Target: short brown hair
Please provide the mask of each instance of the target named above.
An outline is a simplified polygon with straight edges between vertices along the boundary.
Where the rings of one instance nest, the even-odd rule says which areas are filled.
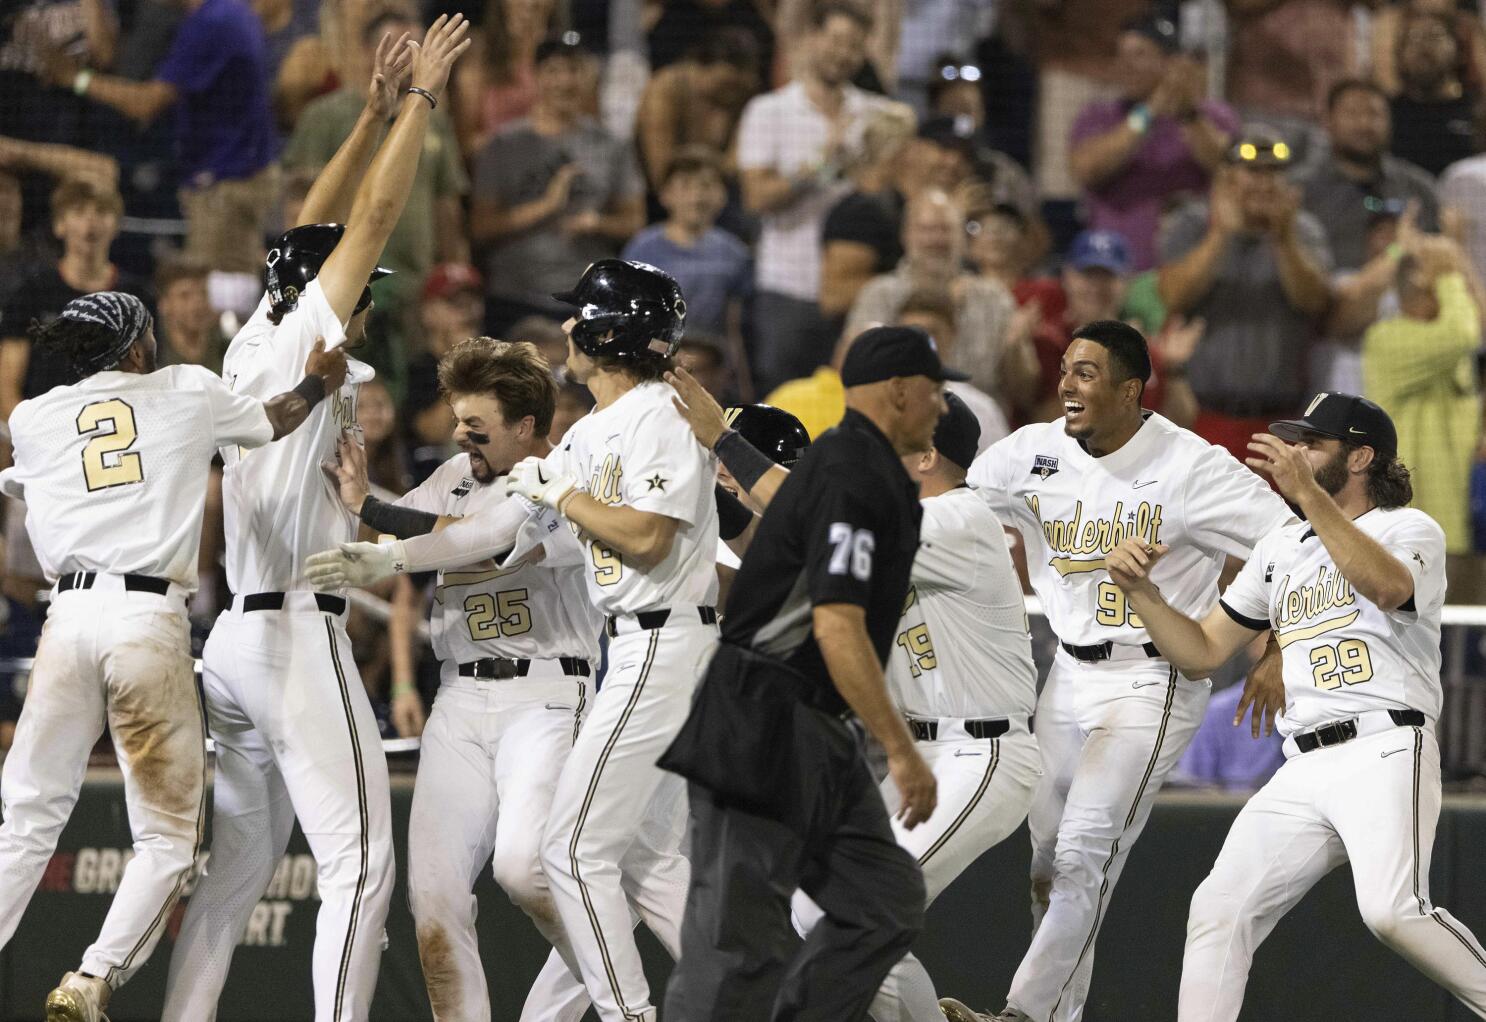
[[[63,179],[51,193],[51,213],[54,220],[72,209],[88,204],[96,205],[118,216],[123,215],[123,200],[117,188],[90,178],[75,177]]]
[[[676,175],[710,173],[715,175],[719,183],[725,183],[725,175],[722,158],[718,152],[711,147],[699,144],[690,144],[680,148],[665,169],[660,184],[663,189]]]
[[[207,264],[199,260],[183,256],[176,256],[162,260],[157,267],[154,277],[154,288],[157,296],[162,296],[175,284],[183,280],[198,281],[206,281],[211,271]]]
[[[505,342],[486,337],[473,337],[461,342],[443,356],[438,365],[438,380],[441,392],[447,397],[462,395],[487,395],[498,400],[508,424],[528,416],[533,416],[536,435],[546,436],[550,430],[555,408],[556,386],[549,367],[535,346],[528,342]]]

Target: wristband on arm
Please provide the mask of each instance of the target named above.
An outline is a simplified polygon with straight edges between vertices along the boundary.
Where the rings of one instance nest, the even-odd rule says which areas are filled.
[[[308,375],[301,380],[291,391],[305,400],[311,410],[326,396],[324,379],[320,376]]]
[[[775,464],[734,430],[727,429],[720,436],[714,446],[714,451],[745,492],[751,492],[754,486]]]
[[[742,534],[753,520],[753,513],[728,491],[719,485],[715,485],[714,491],[719,527],[719,536],[723,541],[731,540]]]
[[[389,533],[400,540],[433,532],[439,516],[432,513],[390,504],[368,494],[364,500],[359,515],[364,524],[380,533]]]

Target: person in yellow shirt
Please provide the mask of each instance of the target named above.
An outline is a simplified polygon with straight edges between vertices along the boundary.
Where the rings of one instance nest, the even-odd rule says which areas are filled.
[[[1480,587],[1472,558],[1469,513],[1469,478],[1481,430],[1480,396],[1474,361],[1481,342],[1481,315],[1464,274],[1463,256],[1458,246],[1448,238],[1431,236],[1420,239],[1399,262],[1396,281],[1400,315],[1380,320],[1365,332],[1362,348],[1364,391],[1393,417],[1399,433],[1399,457],[1413,469],[1414,505],[1434,518],[1445,529],[1451,600],[1478,598],[1464,589]]]
[[[818,367],[810,376],[793,379],[782,384],[769,393],[763,402],[789,412],[800,420],[811,437],[817,437],[840,422],[845,412],[845,389],[841,381],[840,368],[850,341],[844,333],[836,344],[830,364]]]

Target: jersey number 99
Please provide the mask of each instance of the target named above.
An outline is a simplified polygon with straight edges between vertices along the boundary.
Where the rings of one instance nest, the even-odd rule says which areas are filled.
[[[131,450],[138,437],[133,410],[127,403],[117,398],[86,405],[77,416],[76,424],[79,435],[87,435],[102,428],[106,430],[92,437],[82,451],[82,462],[86,486],[89,492],[143,482],[142,454]]]
[[[1095,618],[1097,624],[1109,627],[1122,627],[1126,625],[1137,628],[1144,628],[1138,615],[1130,613],[1124,591],[1111,581],[1101,581],[1097,587],[1097,606]]]
[[[515,589],[500,592],[493,595],[479,593],[470,595],[466,600],[464,606],[471,638],[480,641],[505,637],[510,638],[529,632],[533,626],[527,602],[529,595],[528,589]]]

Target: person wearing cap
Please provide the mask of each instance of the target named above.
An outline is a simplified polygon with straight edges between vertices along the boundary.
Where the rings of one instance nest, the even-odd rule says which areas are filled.
[[[79,795],[91,750],[108,727],[124,778],[124,799],[136,854],[125,870],[97,940],[46,999],[46,1017],[54,1022],[98,1022],[112,993],[138,972],[155,950],[173,908],[195,866],[204,828],[206,771],[204,714],[192,664],[187,604],[195,587],[208,474],[219,447],[272,450],[273,442],[296,431],[347,378],[346,355],[317,342],[298,358],[298,383],[262,397],[235,393],[216,374],[200,366],[159,367],[152,318],[138,297],[105,290],[73,299],[50,324],[33,323],[31,335],[69,367],[66,382],[20,404],[8,419],[15,464],[0,474],[0,493],[26,499],[31,512],[26,527],[53,593],[22,713],[0,784],[5,813],[0,840],[0,949],[13,937]]]
[[[846,321],[845,336],[855,336],[872,323],[892,323],[909,293],[926,284],[950,288],[956,299],[955,327],[959,342],[949,362],[967,373],[979,389],[1012,404],[1035,386],[1037,372],[1034,355],[1025,345],[1007,345],[1006,339],[1015,304],[1006,289],[997,281],[965,269],[966,223],[964,210],[949,194],[935,187],[910,198],[905,211],[902,234],[904,255],[893,272],[875,277],[858,293]]]
[[[877,327],[856,338],[841,369],[849,408],[842,423],[815,440],[769,501],[732,589],[721,642],[680,733],[660,762],[690,780],[692,882],[681,934],[682,953],[668,987],[664,1017],[673,1022],[708,1022],[719,1019],[860,1018],[923,924],[924,878],[914,858],[896,842],[887,810],[862,751],[863,728],[884,746],[900,824],[910,832],[936,813],[936,781],[888,692],[882,668],[893,648],[919,538],[922,509],[902,458],[929,451],[944,405],[942,381],[962,376],[942,366],[929,335],[913,328]],[[726,431],[709,438],[742,490],[751,492],[773,463]],[[804,889],[824,914],[803,946],[789,924],[789,897],[795,888]]]
[[[1440,754],[1435,732],[1442,705],[1440,628],[1446,586],[1445,533],[1426,513],[1411,506],[1409,470],[1397,457],[1397,434],[1387,413],[1365,398],[1321,392],[1298,419],[1273,422],[1249,444],[1248,465],[1268,478],[1305,520],[1287,523],[1266,534],[1220,600],[1201,620],[1171,606],[1152,576],[1180,546],[1143,537],[1126,539],[1107,558],[1109,573],[1159,649],[1182,671],[1201,674],[1216,668],[1260,632],[1273,628],[1282,652],[1284,765],[1239,813],[1211,872],[1191,899],[1177,1022],[1236,1022],[1254,957],[1260,943],[1315,884],[1342,863],[1350,863],[1361,919],[1381,941],[1460,1000],[1474,1015],[1486,1017],[1486,951],[1467,927],[1429,899],[1430,858],[1441,805]],[[1314,966],[1330,964],[1319,948]]]
[[[563,290],[593,262],[617,255],[623,243],[644,226],[644,180],[631,145],[612,136],[586,112],[593,56],[574,32],[543,40],[535,52],[536,97],[530,115],[503,126],[475,156],[470,225],[472,240],[486,250],[484,267],[487,298],[486,331],[495,337],[525,315],[539,314],[561,322],[569,311],[550,295]]]
[[[1033,588],[1059,645],[1037,703],[1036,728],[1045,774],[1029,815],[1034,932],[997,1022],[1068,1022],[1084,1017],[1101,923],[1107,918],[1114,890],[1151,813],[1158,792],[1202,721],[1210,690],[1204,675],[1182,674],[1151,641],[1105,570],[1105,557],[1127,534],[1172,545],[1182,559],[1163,565],[1158,578],[1173,601],[1193,613],[1211,606],[1225,557],[1245,558],[1264,535],[1293,516],[1282,500],[1226,453],[1141,405],[1152,364],[1141,332],[1123,322],[1106,320],[1082,326],[1064,356],[1060,385],[1063,419],[1024,426],[977,457],[966,478],[1005,526],[1019,531]],[[974,1015],[948,1004],[951,1022],[979,1022]]]
[[[1205,320],[1207,331],[1188,364],[1189,381],[1201,407],[1194,431],[1242,458],[1251,433],[1263,430],[1276,415],[1291,414],[1303,402],[1308,348],[1332,300],[1328,275],[1332,261],[1324,230],[1312,215],[1299,208],[1299,192],[1282,179],[1293,157],[1289,144],[1269,129],[1253,128],[1229,150],[1228,164],[1215,180],[1208,200],[1192,199],[1168,216],[1162,228],[1158,292],[1170,313]]]
[[[470,255],[463,202],[470,188],[447,106],[432,112],[406,205],[387,242],[380,261],[396,274],[374,290],[384,324],[364,358],[389,380],[396,398],[403,399],[408,381],[403,368],[418,352],[416,338],[419,285],[438,263],[469,263]],[[414,39],[422,32],[417,22],[394,8],[383,8],[361,28],[358,36],[348,42],[348,72],[340,89],[310,101],[293,125],[293,131],[285,145],[282,162],[286,172],[318,175],[352,134],[361,116],[371,117],[380,131],[393,113],[375,94],[369,103],[366,83],[374,73],[378,48],[409,34]]]
[[[1090,227],[1117,230],[1129,239],[1136,270],[1145,270],[1157,262],[1156,240],[1160,218],[1176,197],[1205,190],[1241,126],[1231,108],[1203,97],[1205,73],[1195,61],[1180,54],[1176,24],[1164,15],[1151,14],[1127,21],[1118,38],[1116,61],[1122,88],[1119,99],[1094,101],[1081,111],[1071,131],[1070,162],[1074,176],[1087,195]]]
[[[1396,278],[1400,311],[1371,325],[1363,336],[1361,355],[1364,389],[1399,425],[1399,454],[1411,468],[1415,497],[1413,504],[1440,524],[1446,535],[1451,602],[1477,603],[1482,595],[1483,565],[1473,554],[1469,486],[1481,434],[1481,395],[1475,366],[1482,335],[1479,311],[1462,272],[1466,257],[1457,244],[1444,237],[1424,237],[1399,260]]]

